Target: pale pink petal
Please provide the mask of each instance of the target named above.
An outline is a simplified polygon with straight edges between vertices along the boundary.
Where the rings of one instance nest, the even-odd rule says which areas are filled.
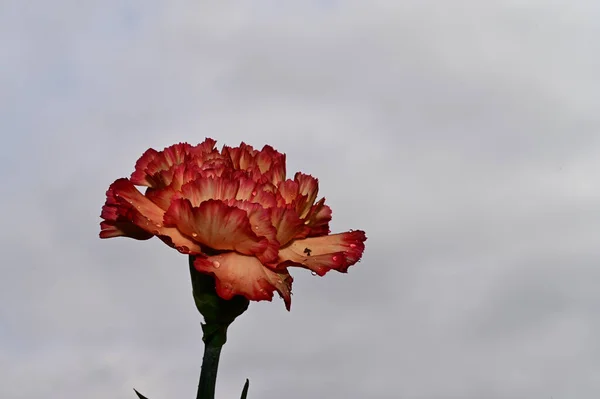
[[[279,267],[298,266],[307,268],[322,276],[332,269],[342,272],[346,272],[348,267],[359,261],[364,250],[364,243],[367,237],[363,231],[357,230],[349,232],[325,236],[302,239],[294,241],[287,247],[280,249],[279,254]]]
[[[277,291],[284,300],[287,310],[290,310],[291,302],[291,287],[293,279],[286,270],[275,271],[266,267],[255,257],[242,255],[232,252],[227,252],[216,256],[202,257],[196,257],[194,264],[195,268],[200,272],[214,276],[216,284],[216,291],[221,298],[228,300],[239,294],[250,300],[257,301],[265,300],[271,301],[273,297],[273,292]]]

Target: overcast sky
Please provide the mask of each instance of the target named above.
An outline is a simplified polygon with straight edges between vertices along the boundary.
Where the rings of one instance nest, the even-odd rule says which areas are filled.
[[[591,399],[600,396],[600,48],[600,5],[597,1],[501,0],[237,1],[159,0],[1,0],[0,5],[0,111],[2,202],[0,305],[0,398],[134,399],[134,387],[152,399],[194,398],[202,355],[200,317],[193,305],[186,258],[157,240],[99,239],[99,215],[109,183],[130,174],[138,157],[149,147],[159,149],[182,140],[195,144],[211,136],[221,145],[270,145],[287,154],[289,176],[299,170],[319,177],[321,190],[333,210],[332,232],[363,229],[369,237],[363,259],[346,274],[330,273],[322,279],[296,268],[292,310],[288,314],[281,300],[256,303],[232,325],[221,359],[216,399],[239,398],[245,377],[251,380],[249,399],[364,398],[389,399]]]

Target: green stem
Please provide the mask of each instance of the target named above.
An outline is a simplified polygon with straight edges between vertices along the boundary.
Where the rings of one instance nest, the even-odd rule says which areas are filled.
[[[214,399],[217,374],[221,350],[227,339],[227,330],[229,325],[249,307],[249,300],[242,296],[237,295],[229,300],[222,299],[216,293],[214,277],[197,271],[194,266],[194,257],[190,255],[189,260],[190,275],[193,289],[193,296],[197,308],[204,318],[204,323],[202,324],[203,336],[205,347],[196,399]],[[209,251],[204,251],[210,255]]]
[[[214,399],[217,374],[219,361],[222,345],[217,345],[207,342],[205,346],[204,354],[202,364],[201,371],[196,399]]]

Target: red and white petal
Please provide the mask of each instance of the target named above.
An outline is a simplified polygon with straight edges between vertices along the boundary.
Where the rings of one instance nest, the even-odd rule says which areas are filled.
[[[243,170],[247,170],[250,166],[254,165],[254,157],[257,152],[253,147],[246,144],[242,142],[239,147],[233,147],[223,146],[221,153],[223,155],[229,157],[232,161],[234,168]]]
[[[130,179],[133,184],[141,186],[152,186],[153,182],[148,175],[147,170],[148,165],[154,160],[159,153],[155,149],[149,148],[136,162],[135,167],[135,171],[131,175]]]
[[[199,207],[193,207],[190,201],[184,198],[173,200],[170,207],[164,215],[164,223],[168,226],[174,226],[185,235],[193,237],[195,241],[216,250],[233,250],[243,254],[252,255],[264,252],[267,248],[269,242],[266,238],[257,236],[253,231],[246,211],[228,205],[219,200],[208,200],[201,203]]]
[[[240,149],[237,147],[231,147],[224,145],[221,151],[221,156],[229,158],[232,162],[233,168],[238,169],[239,169],[239,161]]]
[[[169,208],[172,200],[177,198],[181,198],[181,193],[170,186],[160,189],[148,188],[144,195],[161,208],[165,211]]]
[[[294,179],[298,184],[299,201],[296,204],[298,212],[301,218],[306,217],[316,198],[318,193],[318,179],[314,178],[313,176],[297,172],[294,177]]]
[[[253,148],[253,147],[242,142],[239,148],[240,148],[239,169],[246,170],[250,168],[255,165],[255,157],[258,151]]]
[[[146,239],[147,235],[143,235],[136,229],[127,226],[125,220],[152,235],[156,235],[183,253],[193,254],[202,252],[200,246],[189,238],[182,235],[180,231],[173,227],[164,226],[163,221],[164,211],[156,204],[139,192],[128,179],[117,179],[109,188],[107,192],[107,201],[101,216],[107,220],[104,229],[107,233],[102,233],[106,238],[115,236],[118,232],[114,229],[120,230],[128,236],[128,231],[138,235],[131,238]],[[112,224],[116,227],[112,229],[107,227]],[[167,241],[162,237],[168,237]]]
[[[197,158],[206,158],[207,154],[212,153],[215,149],[216,140],[207,137],[204,142],[200,143],[197,145],[190,148],[189,151],[190,155]]]
[[[127,179],[121,178],[111,184],[107,192],[107,202],[122,204],[129,204],[141,214],[156,224],[162,223],[162,220],[164,212],[159,206],[146,197],[134,186],[132,182]]]
[[[332,218],[332,212],[330,207],[324,204],[326,198],[323,198],[310,208],[310,210],[305,219],[305,224],[311,228],[309,235],[309,237],[320,236],[326,235],[330,233],[329,224]]]
[[[282,182],[286,180],[286,173],[285,154],[283,154],[280,160],[274,161],[270,168],[264,175],[271,183],[277,186]]]
[[[167,169],[161,170],[155,173],[148,178],[152,183],[151,188],[163,188],[168,186],[172,186],[178,190],[180,189],[185,171],[186,165],[184,164],[179,164],[171,166]]]
[[[202,273],[214,275],[216,284],[216,292],[222,298],[228,300],[239,294],[250,300],[257,301],[265,300],[271,301],[273,297],[273,292],[277,291],[284,300],[287,310],[290,310],[291,302],[291,288],[293,279],[286,270],[274,271],[264,266],[256,257],[241,255],[234,252],[229,252],[208,257],[196,257],[194,263],[195,268]]]
[[[264,264],[277,262],[280,244],[277,238],[277,230],[272,224],[271,211],[262,207],[260,204],[244,201],[230,200],[227,205],[234,206],[245,211],[246,211],[253,231],[257,236],[266,238],[268,240],[268,244],[264,251],[265,252],[254,254]]]
[[[260,152],[257,153],[255,158],[256,164],[261,172],[263,174],[269,170],[274,163],[279,161],[284,155],[275,150],[271,145],[265,145]]]
[[[139,212],[130,203],[122,203],[114,194],[114,190],[109,189],[106,194],[107,199],[102,209],[100,217],[105,220],[100,223],[101,230],[99,234],[100,238],[110,238],[122,236],[128,237],[140,240],[146,240],[152,237],[153,234],[139,227],[133,223],[133,220]]]
[[[240,171],[235,171],[241,173],[236,173],[231,177],[239,181],[239,186],[238,191],[235,198],[242,201],[246,200],[247,201],[251,200],[253,197],[257,195],[256,187],[257,185],[255,181],[248,177],[245,173]]]
[[[285,180],[286,178],[285,160],[286,158],[285,154],[280,153],[268,145],[265,145],[261,151],[257,154],[255,159],[258,170],[266,180],[276,185]]]
[[[181,189],[184,198],[189,199],[193,207],[198,207],[201,203],[210,199],[227,200],[236,198],[236,196],[239,186],[239,181],[218,177],[200,177],[183,185]]]
[[[310,232],[310,228],[304,224],[304,220],[300,219],[295,209],[291,207],[276,207],[271,209],[271,222],[277,231],[276,237],[281,246],[285,246],[290,241],[294,239],[303,238],[307,237],[308,233]]]
[[[271,208],[277,206],[277,201],[275,196],[272,192],[263,190],[262,186],[261,188],[256,188],[253,194],[256,193],[252,198],[251,201],[259,204],[265,208]]]
[[[101,229],[99,237],[103,239],[108,238],[112,238],[122,236],[140,240],[147,240],[154,236],[154,235],[140,228],[125,218],[118,218],[114,221],[102,221],[100,224]]]
[[[204,159],[204,161],[200,167],[201,171],[199,176],[206,177],[219,177],[223,176],[228,177],[233,170],[231,160],[224,157],[217,152],[206,155],[211,159]]]
[[[149,162],[145,170],[148,175],[152,177],[150,179],[152,182],[151,187],[163,187],[171,183],[162,181],[169,175],[160,175],[161,172],[168,171],[174,166],[184,164],[188,155],[188,152],[191,147],[188,143],[180,143],[168,147],[157,154],[151,162]]]
[[[366,237],[364,231],[357,230],[349,232],[319,237],[315,237],[297,240],[287,247],[280,249],[279,254],[279,268],[290,266],[299,266],[307,268],[322,276],[332,269],[342,272],[347,272],[348,267],[359,261],[364,251],[364,244]]]
[[[295,200],[298,195],[299,186],[297,182],[293,180],[288,179],[280,183],[278,187],[277,196],[277,206],[284,206],[290,204]]]

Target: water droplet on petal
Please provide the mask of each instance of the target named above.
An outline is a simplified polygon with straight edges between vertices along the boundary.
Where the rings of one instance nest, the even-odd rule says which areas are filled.
[[[198,235],[198,234],[194,232],[193,234],[192,232],[192,236],[194,237],[197,237]]]
[[[255,192],[254,190],[252,193],[253,196],[256,196],[257,194],[256,190]]]
[[[355,248],[356,246],[356,244],[350,244],[351,249],[352,248]]]
[[[158,228],[161,228],[163,226],[160,224],[156,224],[157,229]]]
[[[311,274],[313,276],[317,276],[317,273],[314,271],[312,271]]]
[[[219,264],[221,263],[217,261],[213,261],[213,265],[215,268],[219,268],[221,264]]]
[[[332,259],[335,263],[338,259],[338,257],[337,256],[333,256]]]

